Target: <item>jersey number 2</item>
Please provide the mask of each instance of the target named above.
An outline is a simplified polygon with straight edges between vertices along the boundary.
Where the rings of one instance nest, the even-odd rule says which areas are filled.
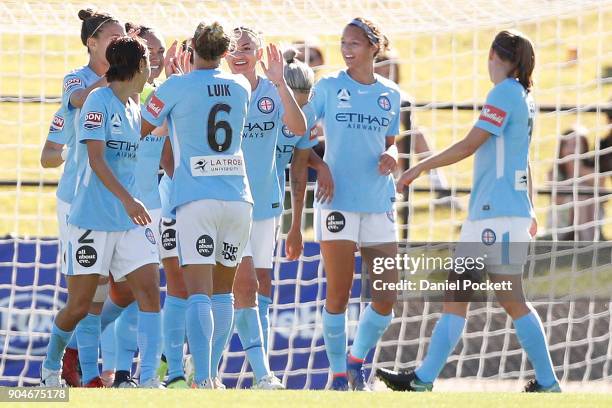
[[[225,151],[230,148],[232,137],[232,129],[228,121],[222,120],[216,121],[217,114],[221,111],[229,114],[232,108],[226,104],[219,103],[214,105],[210,111],[208,116],[207,135],[209,145],[212,150],[219,152]],[[217,134],[218,130],[223,130],[225,134],[222,143],[218,143]]]

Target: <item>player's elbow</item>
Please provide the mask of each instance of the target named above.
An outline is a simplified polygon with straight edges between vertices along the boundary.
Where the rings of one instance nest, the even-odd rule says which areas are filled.
[[[40,158],[40,163],[43,168],[53,168],[57,167],[62,164],[60,163],[58,164],[53,161],[50,157],[50,155],[48,151],[43,150],[43,151]]]
[[[300,118],[295,118],[295,120],[288,120],[289,118],[285,121],[287,126],[288,130],[297,135],[303,135],[306,133],[307,129],[306,120],[304,114],[300,112],[299,117]]]
[[[40,159],[40,163],[43,168],[49,168],[53,167],[50,163],[45,154],[45,152],[44,151],[41,155]]]

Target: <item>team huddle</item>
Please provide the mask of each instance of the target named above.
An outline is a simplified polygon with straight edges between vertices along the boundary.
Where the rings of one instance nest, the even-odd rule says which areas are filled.
[[[316,81],[313,71],[290,51],[283,53],[275,43],[265,46],[260,33],[248,27],[226,28],[217,23],[199,23],[192,38],[166,49],[163,37],[147,25],[124,24],[107,13],[80,10],[81,39],[89,54],[89,63],[64,77],[61,107],[53,119],[41,159],[43,167],[65,166],[57,191],[61,265],[68,287],[68,304],[56,315],[41,372],[41,387],[61,386],[225,389],[217,370],[232,334],[236,330],[254,376],[253,389],[277,390],[286,388],[268,364],[269,311],[273,292],[271,274],[284,198],[286,168],[290,169],[292,222],[284,245],[287,259],[298,260],[303,250],[301,223],[310,166],[317,174],[314,231],[320,245],[327,281],[322,325],[333,390],[369,391],[363,363],[392,321],[396,292],[374,291],[371,302],[362,312],[354,341],[347,353],[346,312],[353,278],[356,244],[365,263],[376,255],[397,256],[397,231],[394,212],[395,198],[420,174],[476,154],[473,191],[468,219],[462,228],[461,241],[479,243],[484,235],[509,242],[529,242],[537,227],[532,204],[528,152],[535,110],[530,91],[535,56],[530,41],[519,32],[503,31],[496,36],[489,55],[489,74],[494,85],[479,119],[465,139],[405,171],[395,183],[399,152],[394,141],[400,133],[400,89],[395,83],[374,73],[374,59],[390,43],[375,24],[361,17],[348,22],[342,33],[341,52],[347,68]],[[464,329],[468,303],[446,302],[423,363],[413,372],[377,370],[377,376],[394,390],[429,391]],[[498,299],[513,319],[518,337],[537,373],[526,391],[560,392],[539,318],[527,301]],[[492,277],[520,282],[524,258],[502,254],[488,270]],[[164,266],[167,286],[164,306],[160,305],[159,262]],[[321,159],[312,149],[323,134],[326,152]],[[132,378],[133,357],[140,354],[140,378]],[[390,268],[381,277],[388,282],[398,281],[398,271]],[[185,370],[186,349],[193,370]],[[97,363],[102,353],[102,372]],[[229,70],[219,68],[224,60]]]

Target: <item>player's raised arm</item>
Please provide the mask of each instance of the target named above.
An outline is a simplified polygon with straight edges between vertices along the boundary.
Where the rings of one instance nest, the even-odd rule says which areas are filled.
[[[303,135],[306,131],[306,120],[304,115],[296,101],[292,92],[288,86],[284,76],[284,65],[285,61],[281,51],[276,44],[269,44],[266,49],[267,61],[267,66],[260,60],[260,65],[266,76],[276,87],[284,108],[282,119],[288,130],[296,134]]]

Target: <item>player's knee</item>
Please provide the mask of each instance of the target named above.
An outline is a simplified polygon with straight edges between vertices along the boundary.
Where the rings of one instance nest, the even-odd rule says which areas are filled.
[[[345,311],[348,304],[349,298],[349,293],[343,294],[345,293],[338,293],[331,297],[328,293],[325,306],[328,312],[333,314],[342,313]]]
[[[157,286],[152,284],[144,286],[138,289],[137,298],[140,311],[153,312],[157,312],[160,310],[159,289]]]
[[[126,307],[134,300],[134,296],[128,284],[125,282],[123,283],[114,283],[110,285],[109,295],[112,301],[117,305],[121,307]]]
[[[69,320],[75,324],[77,323],[86,317],[90,310],[90,302],[86,302],[69,302],[64,309],[64,314]]]
[[[394,302],[392,301],[388,301],[380,300],[378,301],[373,301],[372,303],[372,307],[378,314],[383,315],[389,315],[393,310]]]
[[[453,314],[464,317],[467,315],[467,311],[469,306],[469,302],[444,302],[443,307],[443,313],[448,313]]]
[[[525,315],[530,312],[530,311],[525,302],[516,300],[507,300],[505,301],[499,301],[501,305],[508,314],[513,320],[517,319]]]
[[[234,295],[237,301],[250,303],[255,301],[258,288],[258,283],[256,277],[245,277],[241,279],[236,281],[233,291],[234,291]]]

